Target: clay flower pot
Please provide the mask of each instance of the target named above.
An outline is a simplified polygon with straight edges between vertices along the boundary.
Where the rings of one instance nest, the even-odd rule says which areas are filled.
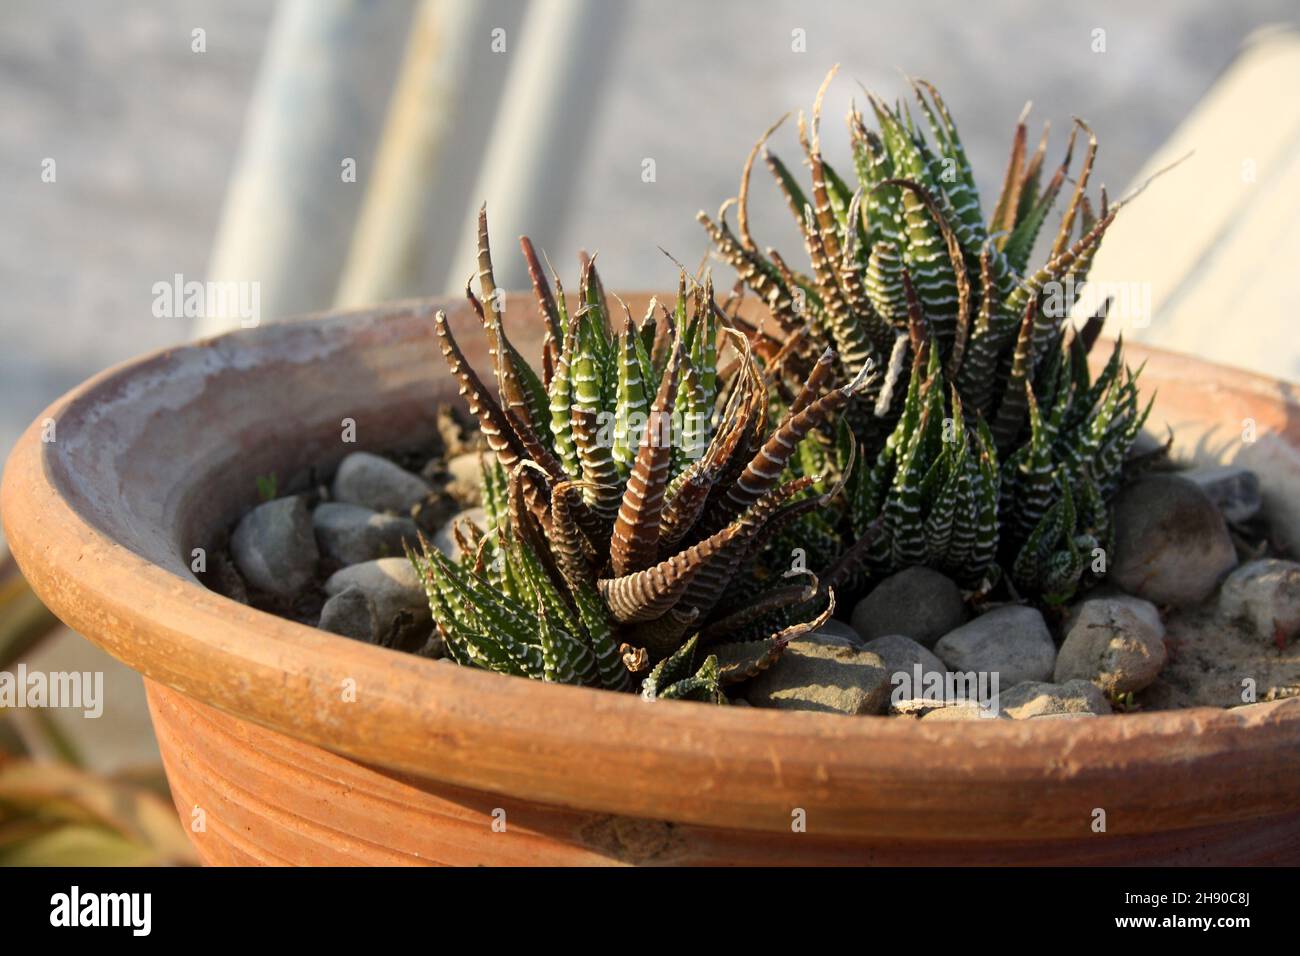
[[[402,446],[432,435],[434,404],[455,394],[431,335],[431,302],[270,325],[147,356],[101,374],[53,404],[27,432],[6,464],[2,501],[5,532],[20,565],[41,598],[68,624],[143,674],[175,802],[203,860],[213,864],[974,863],[1257,862],[1300,861],[1300,698],[1236,708],[1141,713],[1089,720],[924,722],[667,702],[506,677],[364,645],[260,612],[207,591],[190,572],[191,555],[256,502],[256,476],[337,462],[348,451]],[[1240,421],[1254,418],[1260,438],[1238,458],[1260,473],[1283,536],[1300,538],[1300,405],[1290,386],[1170,354],[1131,348],[1131,361],[1148,360],[1143,390],[1159,390],[1153,429],[1173,423],[1185,451],[1205,457],[1238,442]],[[521,350],[536,352],[538,322],[530,299],[509,301],[507,321]],[[467,348],[482,341],[463,305],[446,304]],[[342,419],[355,420],[358,444],[340,442]],[[56,442],[42,442],[44,419],[56,422]],[[1105,810],[1105,832],[1094,832],[1097,810]]]

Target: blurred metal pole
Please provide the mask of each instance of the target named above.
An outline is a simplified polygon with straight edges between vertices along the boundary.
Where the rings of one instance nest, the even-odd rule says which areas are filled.
[[[361,201],[385,101],[412,16],[414,0],[396,0],[378,4],[361,0],[283,0],[269,36],[209,263],[208,281],[256,283],[262,322],[330,305]],[[204,315],[195,322],[196,334],[209,335],[240,325],[238,310],[228,307],[218,314]],[[346,181],[345,163],[355,162],[356,181]]]
[[[527,233],[543,246],[559,237],[581,166],[594,108],[605,73],[605,64],[616,42],[624,4],[598,0],[545,0],[531,4],[517,36],[508,37],[510,73],[478,179],[472,188],[470,208],[456,230],[457,251],[443,285],[450,294],[463,291],[465,280],[476,272],[474,244],[476,213],[481,200],[488,203],[490,230],[500,252],[493,258],[498,286],[513,290],[528,286],[526,270],[513,245],[518,234]]]
[[[449,257],[472,237],[458,235],[446,225],[463,221],[471,204],[466,184],[477,176],[510,61],[509,44],[523,18],[527,0],[422,0],[415,16],[401,71],[390,103],[382,137],[335,303],[343,308],[440,290]],[[492,49],[504,41],[505,51]]]

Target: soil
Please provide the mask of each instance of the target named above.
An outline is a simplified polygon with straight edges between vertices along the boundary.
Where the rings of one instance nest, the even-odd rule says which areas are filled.
[[[1199,706],[1230,707],[1300,695],[1300,640],[1254,633],[1251,627],[1218,616],[1211,602],[1204,606],[1178,610],[1165,615],[1167,662],[1154,683],[1134,697],[1137,705],[1143,710],[1161,710]]]

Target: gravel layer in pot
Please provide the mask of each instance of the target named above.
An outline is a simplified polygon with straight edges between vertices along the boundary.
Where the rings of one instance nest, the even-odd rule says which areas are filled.
[[[839,615],[788,647],[790,658],[761,677],[729,687],[732,703],[848,714],[883,714],[931,720],[978,719],[980,708],[893,694],[905,675],[994,670],[1007,677],[1000,687],[1000,715],[1014,719],[1081,717],[1195,706],[1230,707],[1300,694],[1300,644],[1290,639],[1300,630],[1300,567],[1271,538],[1257,475],[1243,467],[1181,467],[1167,459],[1165,447],[1149,437],[1140,451],[1143,473],[1116,505],[1120,529],[1141,525],[1136,533],[1121,532],[1114,579],[1045,614],[1040,609],[1006,604],[970,608],[955,582],[919,565],[876,581],[844,603]],[[417,550],[421,533],[448,556],[460,555],[456,527],[469,520],[485,531],[480,486],[484,442],[462,409],[446,404],[436,409],[438,439],[425,447],[384,455],[355,451],[332,472],[307,465],[302,473],[318,481],[251,508],[217,543],[215,564],[204,582],[232,599],[351,638],[433,658],[445,657],[421,583],[404,555],[404,545]]]

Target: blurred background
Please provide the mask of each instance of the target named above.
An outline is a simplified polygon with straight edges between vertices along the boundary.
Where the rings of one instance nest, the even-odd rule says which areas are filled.
[[[905,73],[933,80],[954,112],[987,204],[998,191],[1016,118],[1032,98],[1031,120],[1053,122],[1049,156],[1059,156],[1072,116],[1087,118],[1101,143],[1094,179],[1117,195],[1175,157],[1193,154],[1118,221],[1095,268],[1106,277],[1152,281],[1155,315],[1140,337],[1284,378],[1300,378],[1288,287],[1300,264],[1300,45],[1279,25],[1298,17],[1294,0],[1049,3],[689,0],[153,0],[5,0],[0,30],[0,454],[55,397],[93,373],[144,352],[238,324],[238,316],[156,317],[154,284],[211,279],[258,283],[261,322],[318,309],[460,290],[472,269],[473,214],[487,200],[503,285],[523,285],[513,240],[526,231],[574,283],[578,249],[599,251],[603,279],[612,289],[671,286],[676,272],[659,247],[693,267],[708,245],[693,215],[733,195],[751,143],[783,112],[808,108],[829,66],[842,64],[823,113],[824,152],[846,156],[845,110],[862,85],[890,100],[906,95]],[[0,762],[0,862],[26,862],[38,851],[74,861],[139,851],[130,862],[187,861],[158,818],[157,756],[138,678],[66,630],[38,640],[48,623],[11,568],[0,574],[0,670],[22,656],[31,669],[104,671],[107,705],[97,721],[74,712],[0,713],[0,750],[63,769],[33,784],[29,763]],[[752,227],[761,244],[799,248],[790,216],[760,168],[751,197]],[[796,157],[793,122],[774,138],[776,152]],[[1232,268],[1206,268],[1208,253]],[[49,836],[71,825],[76,839]]]

